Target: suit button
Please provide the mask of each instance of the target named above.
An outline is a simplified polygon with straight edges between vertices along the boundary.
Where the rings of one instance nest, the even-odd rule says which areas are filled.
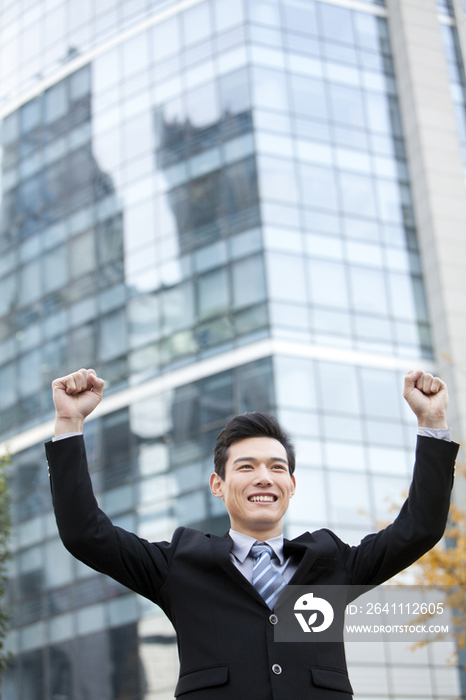
[[[268,619],[269,619],[269,621],[272,625],[276,625],[278,622],[278,618],[275,614],[271,614]]]
[[[278,675],[282,673],[282,669],[280,665],[279,664],[275,664],[272,666],[272,670],[274,674]]]

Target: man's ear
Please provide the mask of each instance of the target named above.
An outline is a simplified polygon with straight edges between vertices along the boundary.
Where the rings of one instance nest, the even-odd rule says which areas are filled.
[[[223,485],[223,481],[220,476],[216,473],[212,473],[210,477],[209,483],[211,491],[214,496],[218,498],[223,498],[223,493],[222,487]]]
[[[293,489],[291,495],[292,496],[293,496],[296,490],[296,480],[294,475],[295,474],[291,475],[291,479],[293,484]]]

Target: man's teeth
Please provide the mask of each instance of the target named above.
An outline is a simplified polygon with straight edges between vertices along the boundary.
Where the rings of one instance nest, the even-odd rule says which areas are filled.
[[[253,496],[249,499],[253,502],[274,502],[275,498],[272,496]]]

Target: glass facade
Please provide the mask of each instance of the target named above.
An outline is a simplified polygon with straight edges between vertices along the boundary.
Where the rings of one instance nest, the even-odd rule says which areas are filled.
[[[12,432],[51,416],[49,380],[77,365],[94,364],[113,390],[144,380],[172,366],[269,335],[395,355],[431,356],[429,331],[386,21],[379,17],[325,4],[229,3],[227,14],[215,13],[206,1],[122,43],[12,112],[4,119],[2,173],[2,331],[0,375],[7,388],[0,399],[3,430]]]
[[[434,360],[384,2],[319,2],[311,0],[203,0],[182,11],[175,2],[4,1],[1,30],[3,119],[1,160],[0,299],[0,439],[8,440],[52,419],[50,380],[82,366],[93,366],[107,381],[106,395],[120,404],[84,427],[93,483],[100,502],[114,522],[150,540],[168,539],[179,524],[221,534],[229,528],[223,506],[207,489],[215,437],[231,416],[251,409],[276,413],[297,444],[299,486],[288,515],[287,536],[327,525],[352,544],[391,516],[386,509],[408,485],[416,427],[401,399],[402,375],[413,363]],[[8,592],[13,616],[8,644],[15,656],[3,683],[3,700],[38,700],[45,697],[142,700],[171,698],[177,670],[175,634],[168,621],[144,600],[72,559],[58,541],[41,443],[33,442],[14,456],[11,480],[15,537]],[[410,697],[447,698],[457,692],[456,674],[435,646],[408,655],[389,644],[377,648],[359,644],[347,649],[357,697]]]
[[[454,17],[454,12],[452,0],[437,0],[437,10],[439,14],[442,14]]]
[[[442,25],[442,35],[445,54],[447,62],[452,100],[454,105],[458,132],[461,145],[462,155],[464,168],[466,169],[466,97],[465,93],[466,81],[463,58],[460,47],[458,33],[456,26]]]

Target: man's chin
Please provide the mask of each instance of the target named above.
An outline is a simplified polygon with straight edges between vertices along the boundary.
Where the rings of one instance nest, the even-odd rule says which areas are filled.
[[[275,515],[275,517],[271,514],[263,512],[255,515],[255,517],[250,519],[250,524],[259,528],[266,529],[276,526],[281,522],[282,518]]]

